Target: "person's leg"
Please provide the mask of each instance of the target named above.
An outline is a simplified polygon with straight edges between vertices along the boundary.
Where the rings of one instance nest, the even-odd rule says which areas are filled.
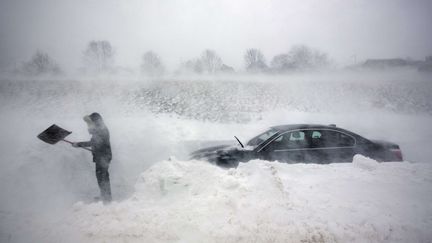
[[[112,199],[110,183],[109,172],[108,173],[109,165],[108,163],[107,165],[104,169],[104,175],[102,184],[103,190],[103,200],[106,202],[110,202]]]
[[[95,165],[96,170],[95,171],[96,176],[98,185],[100,190],[102,196],[102,184],[103,176],[102,172],[103,174],[103,169],[101,165],[100,164],[96,162]]]
[[[101,194],[101,196],[102,200],[106,202],[111,201],[112,198],[111,193],[110,182],[108,169],[110,164],[104,161],[99,161],[101,162],[96,162],[96,175]]]

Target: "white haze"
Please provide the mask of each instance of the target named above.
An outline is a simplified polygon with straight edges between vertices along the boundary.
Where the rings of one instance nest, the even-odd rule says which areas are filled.
[[[432,2],[427,0],[330,1],[308,0],[219,1],[153,0],[146,1],[88,0],[67,1],[59,0],[0,0],[0,71],[17,68],[37,50],[45,51],[59,63],[67,75],[59,77],[18,77],[0,75],[0,242],[112,242],[175,241],[179,242],[284,241],[293,237],[299,241],[349,242],[427,242],[431,240],[432,210],[430,206],[432,161],[432,80],[430,73],[390,69],[386,72],[331,71],[285,75],[243,75],[243,54],[246,48],[260,48],[268,60],[297,44],[305,44],[328,53],[336,65],[345,66],[371,58],[408,58],[421,59],[432,54]],[[380,163],[358,156],[354,163],[333,165],[291,165],[259,160],[242,164],[239,169],[229,171],[214,167],[203,161],[188,161],[190,152],[206,145],[222,143],[236,144],[234,135],[245,141],[270,126],[291,123],[335,124],[371,139],[387,140],[400,145],[405,163]],[[37,139],[36,135],[54,123],[73,132],[68,138],[73,141],[87,140],[89,135],[82,117],[96,111],[102,114],[110,131],[114,157],[110,169],[114,203],[107,207],[92,201],[98,192],[91,155],[66,143],[48,145]],[[91,77],[81,73],[83,51],[90,40],[109,40],[115,48],[116,66],[138,69],[143,52],[152,50],[160,55],[169,72],[165,77],[150,79],[134,75],[102,75]],[[227,76],[176,76],[172,73],[181,62],[198,56],[206,48],[214,49],[227,64],[240,72]],[[207,220],[202,226],[198,220],[214,219],[219,227],[215,228]]]
[[[119,1],[115,0],[80,0],[76,1],[52,0],[1,0],[0,5],[0,65],[17,65],[26,60],[37,50],[45,51],[60,63],[64,70],[74,73],[82,64],[82,52],[90,40],[109,40],[115,48],[117,65],[135,68],[140,64],[141,56],[145,51],[152,50],[159,54],[170,70],[177,68],[180,62],[196,57],[205,49],[209,48],[214,50],[221,56],[225,63],[238,69],[243,69],[243,54],[246,48],[260,48],[269,61],[274,55],[286,52],[292,45],[305,44],[325,51],[340,65],[352,64],[370,58],[390,58],[394,57],[422,59],[432,53],[431,37],[432,3],[427,0],[391,0],[369,1],[364,0],[348,1],[339,0],[325,1],[314,0],[300,1],[291,0],[233,1],[225,0],[221,1],[181,0],[172,1],[142,0]]]
[[[151,166],[172,156],[184,160],[188,159],[188,153],[213,141],[225,141],[235,145],[234,134],[244,141],[271,125],[294,123],[307,123],[336,124],[371,139],[385,139],[399,144],[407,161],[429,165],[432,157],[431,146],[432,101],[429,96],[432,89],[429,77],[413,72],[394,74],[359,74],[278,76],[278,77],[261,76],[224,79],[219,78],[146,80],[123,80],[109,79],[77,80],[3,80],[1,84],[1,115],[0,143],[1,179],[0,188],[2,195],[0,202],[2,237],[13,242],[30,242],[36,235],[57,234],[47,227],[69,214],[73,204],[81,200],[87,205],[98,192],[91,156],[87,151],[73,148],[67,144],[48,145],[38,140],[35,135],[54,123],[74,132],[68,138],[73,141],[87,140],[89,136],[81,116],[97,111],[103,115],[110,130],[114,157],[110,171],[114,198],[117,202],[127,199],[135,192],[134,185],[140,174]],[[51,242],[59,238],[45,235]],[[411,233],[400,233],[409,240]],[[429,209],[421,207],[426,214]],[[25,227],[21,235],[19,229]]]

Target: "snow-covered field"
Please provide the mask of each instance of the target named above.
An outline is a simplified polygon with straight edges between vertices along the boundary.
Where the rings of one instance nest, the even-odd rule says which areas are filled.
[[[367,77],[312,78],[305,77],[289,80],[279,77],[268,80],[264,78],[232,80],[106,81],[27,81],[5,80],[0,82],[0,149],[0,242],[278,242],[432,242],[432,162],[432,128],[432,81],[425,77],[401,78]],[[406,162],[398,163],[378,163],[363,157],[356,157],[353,163],[324,165],[302,164],[292,165],[266,161],[243,162],[237,169],[225,170],[201,161],[188,161],[188,153],[212,140],[225,140],[234,144],[233,135],[246,140],[269,126],[286,123],[333,123],[372,139],[383,139],[395,142],[401,146]],[[73,141],[86,140],[88,135],[82,116],[97,110],[103,115],[110,130],[114,156],[110,170],[115,201],[109,207],[91,201],[98,192],[91,157],[86,151],[72,148],[67,143],[51,146],[37,140],[35,135],[54,123],[74,132],[68,138]]]

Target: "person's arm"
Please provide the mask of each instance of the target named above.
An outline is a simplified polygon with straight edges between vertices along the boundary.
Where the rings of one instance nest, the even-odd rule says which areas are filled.
[[[85,141],[83,142],[76,142],[72,144],[72,146],[77,147],[91,147],[91,141]]]

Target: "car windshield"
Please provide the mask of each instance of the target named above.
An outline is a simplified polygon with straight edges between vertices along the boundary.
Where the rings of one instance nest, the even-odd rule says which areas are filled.
[[[278,130],[272,128],[268,130],[251,139],[247,144],[249,146],[257,147],[255,146],[257,146],[275,134],[279,132]]]

